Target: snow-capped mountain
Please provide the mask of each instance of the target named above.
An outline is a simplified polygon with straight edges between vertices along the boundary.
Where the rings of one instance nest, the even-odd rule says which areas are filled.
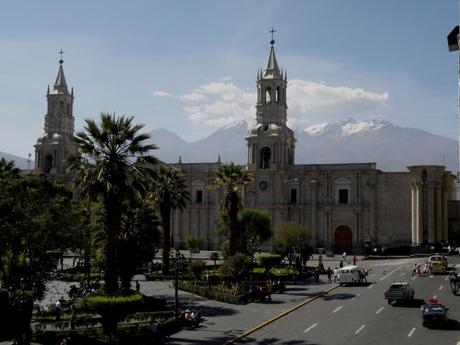
[[[3,158],[8,161],[13,161],[15,162],[15,166],[21,169],[28,169],[30,165],[31,169],[32,167],[33,169],[34,163],[33,161],[30,162],[25,158],[17,156],[3,152],[0,151],[0,159]]]
[[[385,171],[405,171],[407,166],[429,164],[445,165],[449,170],[456,172],[458,168],[458,145],[457,141],[414,128],[396,126],[389,122],[379,119],[368,121],[359,121],[351,118],[335,124],[319,124],[308,128],[304,130],[299,128],[295,129],[296,145],[296,164],[352,163],[365,162],[376,162],[378,169]],[[246,140],[247,125],[244,121],[222,128],[205,138],[191,143],[186,142],[173,133],[163,129],[158,129],[151,132],[152,142],[161,148],[155,154],[166,162],[177,162],[180,155],[183,162],[216,162],[219,154],[223,162],[232,161],[242,164],[246,162]]]

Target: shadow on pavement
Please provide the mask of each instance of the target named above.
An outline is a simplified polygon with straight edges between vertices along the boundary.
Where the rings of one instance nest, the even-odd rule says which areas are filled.
[[[326,294],[321,297],[325,300],[341,300],[350,299],[356,296],[355,294],[343,293],[337,293],[333,294],[329,294],[331,295]]]
[[[269,345],[318,345],[315,343],[311,343],[304,340],[297,340],[295,339],[287,341],[274,337],[270,338],[266,338],[258,340],[255,339],[250,337],[247,337],[236,343],[237,344],[248,344]]]
[[[193,308],[198,310],[202,315],[203,317],[210,316],[224,316],[233,315],[237,313],[238,312],[234,309],[219,306],[199,305],[195,305]]]
[[[404,301],[394,301],[392,304],[392,306],[397,306],[411,308],[419,308],[426,303],[423,299],[413,299],[411,302],[410,300]]]
[[[426,328],[433,329],[450,331],[459,331],[460,329],[460,323],[456,320],[452,319],[448,319],[450,320],[446,323],[442,324],[432,324],[428,327]]]

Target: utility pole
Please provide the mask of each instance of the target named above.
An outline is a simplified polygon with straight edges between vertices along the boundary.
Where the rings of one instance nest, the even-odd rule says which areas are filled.
[[[457,113],[459,124],[459,162],[459,166],[457,174],[456,195],[457,199],[459,199],[460,189],[460,51],[458,54],[458,80],[457,78],[458,84],[458,107]],[[450,52],[459,51],[459,42],[460,38],[459,31],[459,26],[457,24],[451,32],[447,37],[448,43],[448,48]]]

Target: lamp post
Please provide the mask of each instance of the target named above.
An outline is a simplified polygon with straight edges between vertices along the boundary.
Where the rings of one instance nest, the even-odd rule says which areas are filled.
[[[178,281],[180,265],[180,253],[178,249],[176,249],[175,256],[175,307],[174,312],[175,318],[177,321],[178,317]]]

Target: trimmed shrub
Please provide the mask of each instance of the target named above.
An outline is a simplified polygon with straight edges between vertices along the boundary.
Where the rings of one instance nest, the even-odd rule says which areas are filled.
[[[257,261],[260,266],[264,267],[266,272],[268,273],[271,269],[279,265],[282,261],[282,256],[278,254],[261,254],[257,259]]]
[[[224,280],[235,281],[241,281],[244,277],[248,275],[250,269],[251,261],[250,257],[242,253],[236,253],[235,255],[226,257],[221,268],[221,274]]]
[[[190,271],[194,274],[195,278],[195,279],[199,280],[203,271],[205,270],[206,264],[204,260],[194,260],[190,262],[189,267]]]

